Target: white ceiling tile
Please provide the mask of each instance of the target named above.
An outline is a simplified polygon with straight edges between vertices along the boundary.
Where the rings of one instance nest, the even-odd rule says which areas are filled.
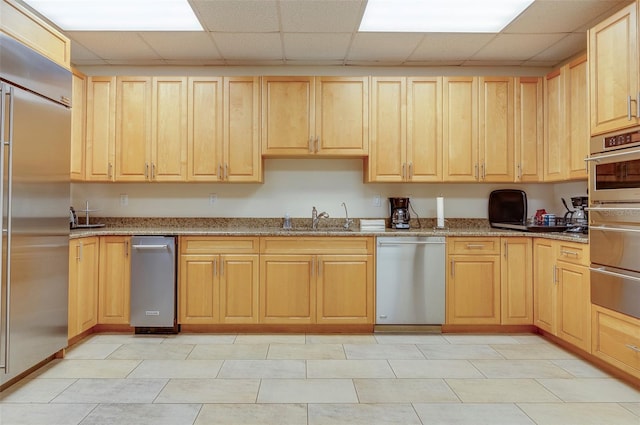
[[[388,61],[392,62],[403,61],[411,54],[423,38],[424,34],[408,33],[372,33],[357,33],[353,41],[347,57],[347,61],[374,61],[381,62]]]
[[[402,66],[405,60],[382,60],[378,61],[372,60],[347,60],[344,64],[351,66],[376,67],[385,66]]]
[[[286,59],[301,60],[311,60],[315,59],[322,60],[338,60],[344,58],[350,43],[351,37],[350,33],[325,34],[323,33],[284,33],[284,50]]]
[[[123,60],[128,59],[136,62],[146,60],[161,59],[159,55],[141,38],[137,32],[122,32],[116,31],[102,32],[78,31],[76,32],[68,32],[69,36],[90,50],[97,56],[107,60]]]
[[[537,67],[550,69],[557,65],[557,61],[540,61],[534,59],[527,61],[523,62],[523,67]]]
[[[419,60],[417,61],[409,60],[405,62],[404,61],[404,65],[411,66],[419,66],[440,67],[456,66],[460,66],[465,62],[462,60]]]
[[[461,61],[470,57],[478,51],[495,37],[495,34],[478,34],[460,33],[454,34],[434,33],[425,35],[421,43],[409,58],[410,61]]]
[[[555,61],[557,63],[581,51],[586,51],[587,47],[587,38],[585,34],[581,33],[570,34],[560,40],[545,50],[531,58],[532,60],[541,61]]]
[[[511,34],[499,34],[490,42],[472,57],[470,60],[497,61],[506,60],[527,60],[543,51],[566,36],[565,34],[533,34],[529,35]]]
[[[504,33],[526,33],[535,34],[565,32],[571,32],[582,26],[603,13],[611,7],[611,2],[599,0],[579,0],[581,7],[576,7],[577,0],[555,0],[551,1],[537,0],[522,14],[506,27]]]
[[[280,13],[282,21],[282,30],[285,32],[352,32],[358,29],[363,11],[363,0],[280,0]]]
[[[279,33],[215,33],[213,36],[215,42],[223,57],[230,60],[243,60],[247,61],[254,60],[258,61],[271,60],[282,60],[283,56],[281,39]]]
[[[209,34],[201,32],[141,32],[140,35],[162,58],[179,60],[192,59],[196,60],[201,59],[223,59]]]
[[[221,32],[232,32],[236,33],[249,32],[272,32],[279,31],[279,23],[277,5],[276,0],[192,0],[191,3],[196,14],[200,18],[201,22],[208,31]]]

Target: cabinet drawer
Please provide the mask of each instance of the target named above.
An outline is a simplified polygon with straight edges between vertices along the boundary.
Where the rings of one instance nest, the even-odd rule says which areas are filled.
[[[629,317],[609,310],[593,304],[592,309],[592,354],[625,371],[640,378],[640,320]]]
[[[479,254],[483,255],[490,254],[500,254],[500,238],[481,238],[448,238],[447,240],[448,250],[449,254],[461,254],[470,255]]]
[[[374,237],[311,237],[266,237],[260,239],[260,252],[264,254],[373,254]]]
[[[259,246],[258,242],[259,238],[255,237],[214,237],[184,236],[180,238],[180,248],[182,254],[235,254],[258,253]]]
[[[556,245],[558,246],[557,259],[563,261],[578,264],[589,265],[589,244],[578,244],[567,242],[560,242]]]

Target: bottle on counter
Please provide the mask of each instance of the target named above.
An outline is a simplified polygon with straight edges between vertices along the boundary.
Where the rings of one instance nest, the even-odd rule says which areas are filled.
[[[291,219],[289,214],[287,212],[284,217],[283,228],[283,229],[288,230],[289,230],[292,228],[291,223]]]

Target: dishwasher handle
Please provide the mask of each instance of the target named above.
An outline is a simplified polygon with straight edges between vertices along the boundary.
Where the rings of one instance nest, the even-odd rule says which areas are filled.
[[[133,249],[144,250],[157,250],[166,249],[170,248],[168,244],[157,244],[141,245],[135,244],[131,246]]]
[[[407,241],[387,242],[379,241],[378,244],[380,246],[384,246],[405,245],[443,245],[446,243],[444,242],[439,242],[417,241]]]

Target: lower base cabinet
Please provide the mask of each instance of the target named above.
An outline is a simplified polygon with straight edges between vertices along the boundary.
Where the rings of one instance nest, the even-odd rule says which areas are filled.
[[[87,237],[78,239],[70,240],[69,247],[69,284],[68,327],[68,338],[70,339],[88,330],[97,324],[98,318],[98,285],[99,237]]]
[[[130,236],[100,236],[99,260],[98,303],[98,324],[109,324],[128,325],[130,321]]]
[[[596,305],[592,305],[592,343],[591,350],[593,355],[622,370],[640,379],[640,319],[624,315]]]

